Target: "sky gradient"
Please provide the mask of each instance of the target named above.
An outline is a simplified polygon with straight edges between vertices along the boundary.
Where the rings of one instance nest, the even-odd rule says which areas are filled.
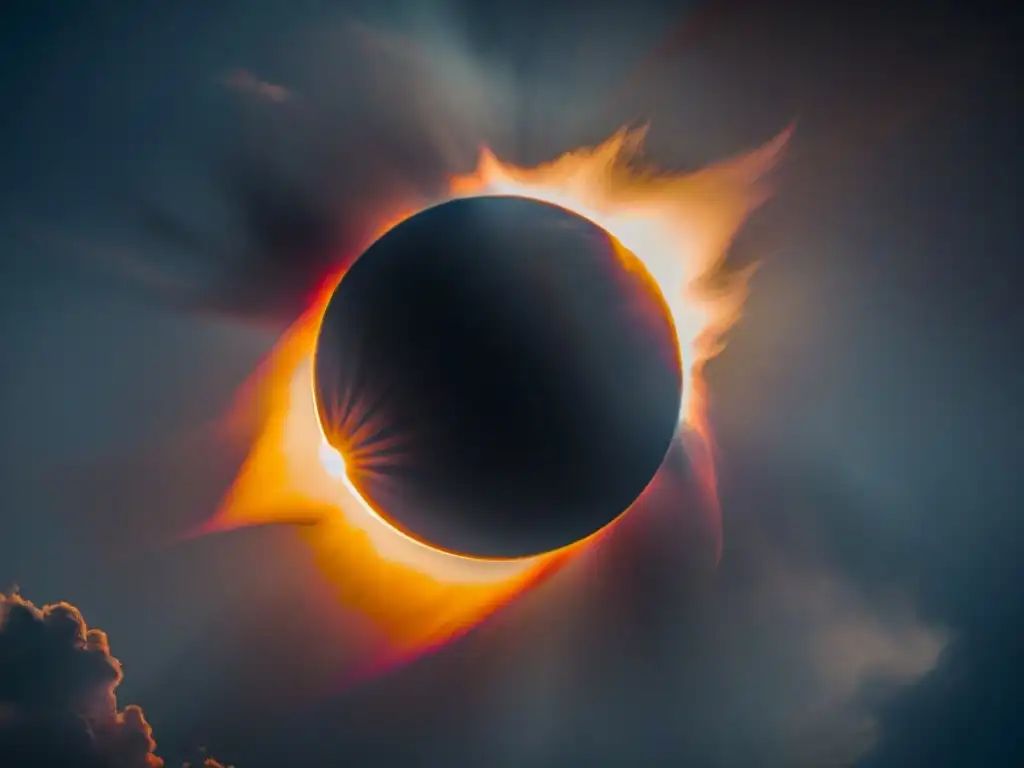
[[[1020,492],[1021,340],[1017,55],[1009,24],[982,7],[935,9],[788,2],[495,4],[312,2],[14,2],[0,11],[0,326],[2,333],[0,587],[16,584],[37,604],[67,600],[107,634],[125,672],[118,699],[141,704],[170,765],[202,745],[240,768],[351,764],[479,766],[671,765],[732,766],[1016,766],[1024,759],[1016,714],[1023,704]],[[367,649],[367,628],[334,608],[294,530],[271,526],[172,544],[179,533],[210,517],[244,453],[243,443],[215,428],[234,392],[298,311],[324,268],[362,239],[380,201],[429,196],[473,164],[481,142],[514,163],[532,164],[649,119],[647,158],[666,169],[696,168],[760,145],[793,122],[796,129],[772,199],[745,227],[729,255],[738,264],[761,260],[744,318],[707,372],[721,452],[724,553],[714,572],[696,550],[684,510],[657,508],[624,524],[621,534],[460,642],[367,684],[346,689],[338,682]]]

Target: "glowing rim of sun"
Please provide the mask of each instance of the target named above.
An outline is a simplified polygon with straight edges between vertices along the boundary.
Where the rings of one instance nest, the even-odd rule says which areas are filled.
[[[317,408],[311,365],[322,314],[343,273],[339,270],[325,276],[307,306],[238,393],[229,428],[256,429],[247,456],[214,516],[197,533],[201,534],[265,524],[296,524],[336,603],[368,620],[386,643],[384,654],[394,661],[412,658],[467,632],[504,605],[587,553],[600,554],[600,540],[639,507],[636,502],[597,533],[565,548],[523,559],[486,560],[440,550],[402,533],[373,510],[347,482],[344,459],[325,439]],[[639,161],[646,129],[623,129],[598,145],[579,148],[533,168],[504,163],[484,147],[473,170],[450,178],[447,191],[441,197],[411,205],[398,201],[372,220],[360,253],[400,222],[426,209],[456,199],[487,195],[514,195],[556,205],[596,224],[645,269],[665,300],[678,342],[683,381],[677,441],[687,453],[694,505],[718,561],[723,551],[713,435],[708,419],[708,396],[703,366],[725,347],[724,333],[740,319],[754,265],[734,270],[723,263],[731,241],[749,214],[770,196],[763,179],[776,165],[793,126],[755,150],[693,171],[663,172]],[[667,493],[677,492],[669,473],[660,470],[641,496],[655,492],[663,479]]]
[[[589,534],[563,546],[528,555],[509,557],[482,557],[446,549],[402,530],[360,493],[348,474],[347,463],[341,449],[331,444],[324,429],[321,409],[316,397],[316,358],[324,317],[330,300],[343,280],[347,271],[376,243],[401,224],[425,212],[458,200],[481,198],[518,198],[546,204],[563,210],[596,226],[609,240],[624,269],[631,271],[639,270],[642,278],[660,304],[660,308],[669,324],[678,354],[677,360],[680,376],[679,406],[681,413],[684,405],[685,363],[682,346],[671,305],[661,286],[638,256],[625,247],[613,233],[591,217],[571,207],[525,192],[505,192],[495,191],[475,194],[455,195],[418,209],[400,218],[380,232],[350,265],[323,287],[323,294],[328,298],[321,303],[310,359],[310,389],[319,435],[318,457],[323,468],[330,476],[340,481],[366,514],[406,541],[430,551],[469,562],[484,563],[528,563],[574,550],[599,537],[612,528],[632,507],[656,478],[660,468],[654,473],[634,500],[611,520]],[[671,440],[665,451],[662,462],[671,449]]]

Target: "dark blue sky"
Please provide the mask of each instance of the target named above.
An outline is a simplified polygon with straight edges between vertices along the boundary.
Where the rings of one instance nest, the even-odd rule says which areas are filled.
[[[168,758],[203,743],[238,766],[451,765],[948,766],[1017,766],[1024,758],[1016,715],[1024,704],[1021,496],[1020,162],[1014,29],[984,11],[787,2],[697,4],[471,3],[218,2],[14,2],[0,12],[0,258],[2,306],[0,585],[17,582],[34,601],[70,600],[108,634],[127,671],[120,698],[143,705]],[[327,695],[320,679],[354,648],[337,647],[304,550],[287,529],[260,529],[168,546],[169,537],[209,515],[241,455],[210,438],[208,428],[295,309],[324,262],[358,236],[376,202],[412,188],[425,194],[471,162],[481,139],[512,161],[535,162],[650,117],[649,158],[665,167],[688,168],[759,145],[795,118],[797,128],[775,199],[752,219],[733,248],[734,260],[762,259],[745,319],[709,373],[722,452],[725,553],[715,577],[687,572],[680,523],[670,513],[638,522],[600,564],[586,564],[444,652],[344,695]],[[352,32],[353,19],[411,42]]]

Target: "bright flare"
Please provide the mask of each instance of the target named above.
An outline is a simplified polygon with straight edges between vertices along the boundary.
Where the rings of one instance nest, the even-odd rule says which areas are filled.
[[[343,604],[370,619],[387,639],[390,653],[414,655],[462,633],[554,569],[596,536],[554,553],[512,561],[477,560],[437,550],[395,531],[360,497],[346,477],[344,457],[326,443],[317,416],[312,380],[312,356],[323,311],[342,274],[328,278],[306,313],[288,331],[252,381],[240,406],[260,419],[260,432],[240,473],[207,531],[272,522],[316,522],[304,528],[319,565]],[[703,365],[722,350],[724,332],[739,319],[751,270],[723,275],[721,262],[741,222],[766,196],[760,180],[773,166],[788,137],[785,133],[751,154],[689,174],[665,174],[636,167],[644,131],[621,131],[596,148],[573,151],[548,164],[529,169],[508,165],[484,149],[475,172],[451,180],[449,199],[488,194],[513,194],[559,205],[601,225],[642,262],[665,296],[674,320],[684,366],[681,432],[687,434],[687,446],[721,547],[712,437],[706,418],[706,393],[702,377]],[[378,236],[417,211],[404,211],[386,218]]]

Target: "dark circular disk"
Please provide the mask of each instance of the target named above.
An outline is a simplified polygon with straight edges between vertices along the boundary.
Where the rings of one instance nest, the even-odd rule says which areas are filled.
[[[486,196],[451,201],[426,210],[400,223],[368,248],[342,278],[326,309],[315,352],[315,395],[326,438],[344,456],[350,481],[379,514],[400,530],[436,548],[478,558],[511,558],[539,554],[573,543],[603,528],[631,505],[656,474],[676,432],[681,399],[681,365],[673,322],[660,292],[635,257],[616,248],[611,236],[596,224],[562,208],[522,197]]]

